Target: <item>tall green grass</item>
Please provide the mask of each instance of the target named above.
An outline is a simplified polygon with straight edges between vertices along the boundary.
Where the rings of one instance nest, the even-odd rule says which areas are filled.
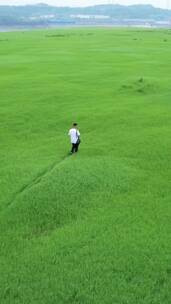
[[[104,29],[63,29],[50,31],[0,33],[0,140],[1,144],[0,155],[0,252],[1,256],[0,297],[2,304],[57,304],[71,303],[92,304],[96,303],[113,304],[169,304],[171,300],[171,225],[170,221],[171,207],[170,181],[171,177],[170,152],[171,142],[170,97],[171,67],[170,63],[171,41],[170,30]],[[83,138],[78,155],[68,156],[70,144],[67,134],[71,123],[77,121]]]

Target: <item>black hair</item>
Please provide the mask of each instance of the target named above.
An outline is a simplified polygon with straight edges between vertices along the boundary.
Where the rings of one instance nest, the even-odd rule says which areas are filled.
[[[73,123],[73,126],[77,126],[78,124],[77,123]]]

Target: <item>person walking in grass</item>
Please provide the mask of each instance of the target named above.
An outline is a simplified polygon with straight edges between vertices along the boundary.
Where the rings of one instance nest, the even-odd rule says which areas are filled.
[[[74,123],[72,127],[69,131],[68,135],[70,136],[72,146],[71,153],[71,154],[79,152],[78,151],[81,140],[80,142],[80,133],[77,127],[79,125],[76,123]]]

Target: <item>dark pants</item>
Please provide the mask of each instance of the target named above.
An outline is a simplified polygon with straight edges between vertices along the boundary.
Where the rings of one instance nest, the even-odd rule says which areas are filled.
[[[77,144],[72,144],[71,154],[72,153],[78,152],[79,144],[75,143]]]

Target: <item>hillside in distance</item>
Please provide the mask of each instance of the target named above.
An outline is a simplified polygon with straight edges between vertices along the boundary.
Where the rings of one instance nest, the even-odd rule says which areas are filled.
[[[55,7],[41,3],[36,5],[16,6],[0,6],[0,26],[25,25],[46,25],[62,23],[66,23],[81,24],[79,23],[88,24],[92,23],[99,24],[103,23],[106,24],[112,24],[119,21],[121,23],[126,20],[135,20],[141,22],[144,20],[148,21],[163,22],[170,22],[171,18],[171,11],[166,9],[156,8],[151,5],[133,5],[129,6],[115,5],[100,5],[85,7]]]

